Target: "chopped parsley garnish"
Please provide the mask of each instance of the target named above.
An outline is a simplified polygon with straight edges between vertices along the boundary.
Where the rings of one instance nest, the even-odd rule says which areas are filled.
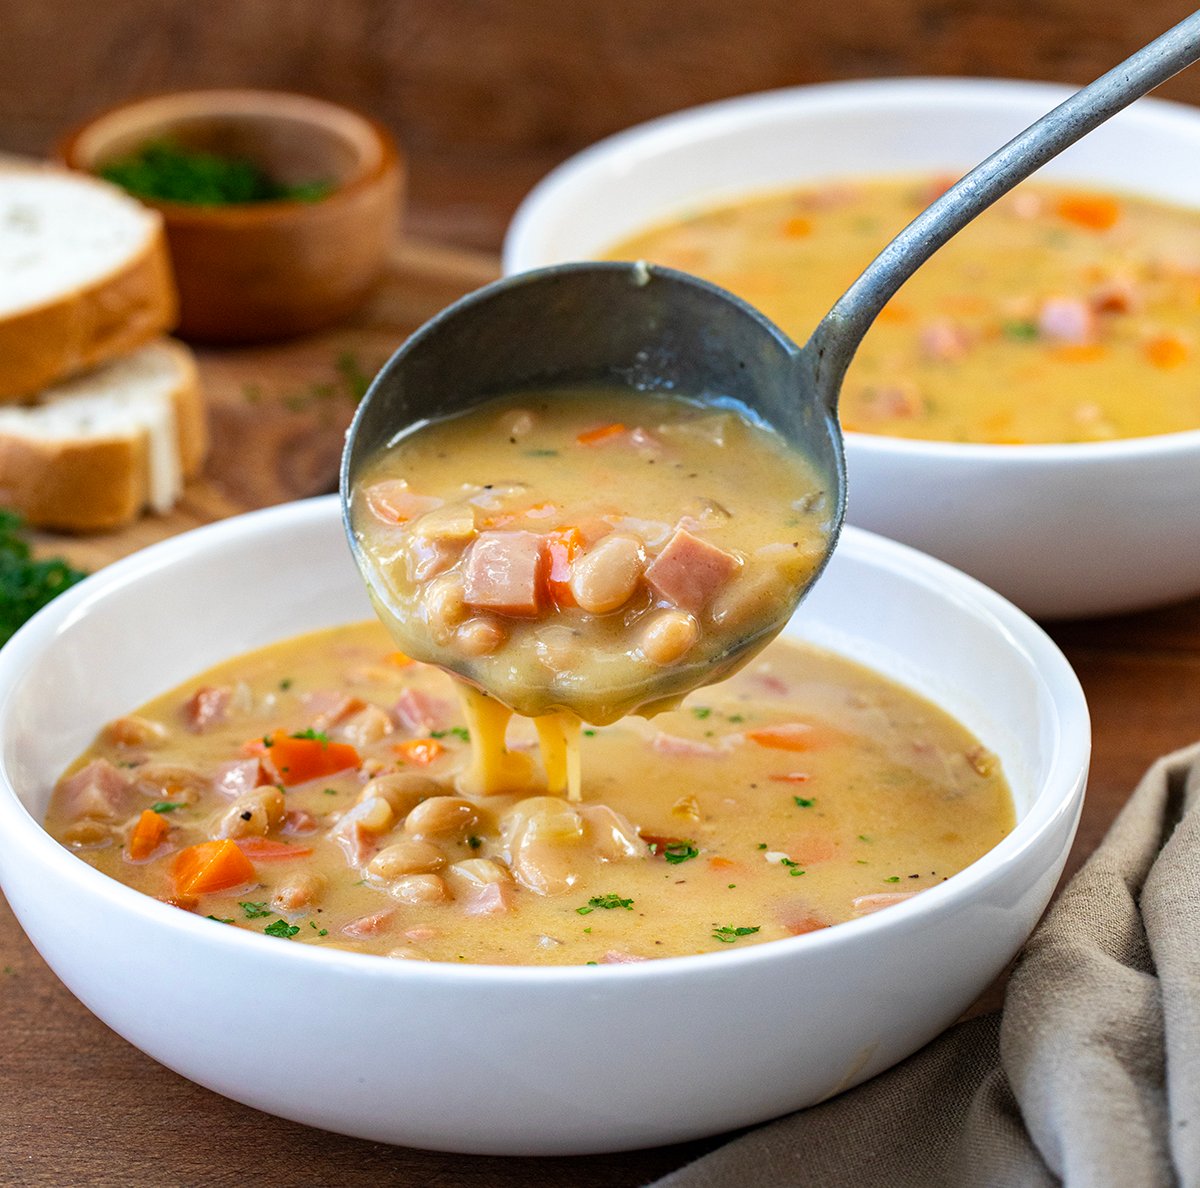
[[[815,802],[815,798],[809,798],[797,796],[793,797],[795,804],[799,807],[805,808],[812,807]]]
[[[760,931],[760,926],[723,926],[714,928],[713,938],[723,943],[734,943],[738,938],[754,934]]]
[[[691,709],[693,716],[700,720],[704,720],[711,716],[713,710],[709,707],[698,706]]]
[[[467,842],[468,846],[473,850],[478,849],[483,845],[483,839],[476,835],[472,835],[468,837]]]
[[[318,930],[316,923],[310,920],[309,923],[311,928],[316,931],[318,936],[323,937],[328,935],[328,930],[323,928]]]
[[[318,741],[324,746],[328,746],[329,740],[327,733],[317,731],[311,727],[303,731],[292,733],[289,737],[293,739]]]
[[[544,448],[534,448],[524,451],[524,456],[534,458],[557,457],[559,453],[558,449]]]
[[[872,839],[869,836],[860,834],[858,836],[858,840],[865,843],[870,844]]]
[[[1028,320],[1018,320],[1003,323],[1001,329],[1005,337],[1019,341],[1029,341],[1036,340],[1039,336],[1038,326],[1035,322]]]
[[[764,842],[758,843],[756,848],[759,850],[764,850],[768,849],[768,844]]]
[[[795,876],[800,876],[806,873],[799,863],[785,856],[779,860],[780,865],[789,868],[790,875]]]
[[[234,920],[231,918],[220,918],[210,914],[204,918],[225,924],[233,924]]]
[[[586,905],[575,909],[578,914],[585,915],[598,908],[603,909],[613,909],[622,908],[632,911],[633,899],[624,899],[615,894],[608,894],[601,896],[593,896]]]
[[[727,721],[732,724],[739,724],[745,721],[744,715],[738,714],[727,715]]]
[[[666,844],[663,848],[663,855],[669,864],[678,864],[698,857],[700,851],[689,841],[680,841]]]
[[[256,902],[239,902],[239,905],[243,910],[247,919],[251,919],[269,916],[273,913],[267,909],[266,901]]]
[[[6,643],[22,624],[59,594],[87,575],[75,569],[62,559],[34,560],[21,517],[12,512],[0,510],[0,645]]]
[[[169,813],[181,808],[186,807],[186,802],[180,802],[158,801],[151,805],[151,811],[162,814]]]
[[[274,745],[274,741],[272,737],[268,735],[264,735],[261,740],[264,747],[270,748]]]
[[[279,689],[282,691],[286,691],[290,689],[293,683],[292,678],[285,678],[279,681]]]
[[[464,742],[470,742],[470,733],[465,727],[457,726],[444,730],[436,730],[430,731],[430,737],[436,740],[439,740],[448,736],[453,736]]]
[[[289,925],[286,920],[279,918],[264,929],[265,934],[276,937],[287,938],[291,938],[299,932],[299,925]]]
[[[587,737],[595,737],[598,732],[594,729],[585,729],[582,733]]]
[[[338,794],[338,789],[328,787],[323,790],[324,795],[334,796]]]
[[[892,883],[896,883],[900,882],[900,876],[892,876],[885,878],[884,882]]]

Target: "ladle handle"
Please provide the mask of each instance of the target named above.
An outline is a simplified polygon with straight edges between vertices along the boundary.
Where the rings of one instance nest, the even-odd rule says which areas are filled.
[[[1199,10],[1035,122],[959,180],[903,229],[856,279],[814,331],[803,354],[812,358],[817,392],[825,406],[834,412],[843,377],[859,344],[883,306],[922,263],[990,205],[1051,159],[1134,101],[1200,58],[1200,14]]]

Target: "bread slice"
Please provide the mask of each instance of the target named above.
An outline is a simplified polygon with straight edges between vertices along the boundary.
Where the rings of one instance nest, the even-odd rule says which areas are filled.
[[[186,480],[200,471],[209,440],[204,403],[192,355],[181,343],[161,340],[42,393],[39,405],[0,407],[0,505],[20,512],[33,526],[71,532],[108,530],[128,524],[147,507],[162,514],[172,509]]]
[[[95,178],[49,166],[0,164],[0,403],[28,400],[52,383],[134,349],[168,331],[176,320],[177,304],[161,217],[117,188]]]

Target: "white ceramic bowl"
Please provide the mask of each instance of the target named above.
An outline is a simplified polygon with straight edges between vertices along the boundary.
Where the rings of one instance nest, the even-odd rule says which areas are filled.
[[[975,446],[847,433],[850,522],[907,542],[970,572],[1039,617],[1109,614],[1175,600],[1200,592],[1200,430],[1120,442],[1055,446]],[[862,175],[962,172],[1070,94],[1062,86],[987,80],[916,79],[829,84],[748,96],[681,112],[613,136],[567,161],[538,185],[518,210],[505,241],[506,273],[592,257],[626,235],[696,205],[796,182]],[[1200,192],[1200,110],[1143,99],[1045,167],[1042,174],[1194,205]]]
[[[979,583],[897,544],[850,529],[790,631],[870,663],[940,702],[1000,754],[1015,792],[1020,820],[1013,834],[971,867],[907,903],[826,931],[719,954],[610,967],[520,968],[406,962],[302,946],[224,928],[140,894],[99,873],[52,840],[39,825],[56,777],[103,723],[219,660],[296,633],[371,615],[345,541],[335,497],[240,516],[160,544],[100,572],[50,605],[0,651],[0,883],[34,944],[70,989],[107,1024],[155,1059],[219,1093],[272,1113],[364,1138],[461,1152],[567,1154],[633,1148],[682,1140],[752,1123],[816,1102],[887,1068],[944,1029],[997,975],[1036,923],[1059,877],[1077,823],[1089,754],[1089,721],[1081,690],[1064,658],[1034,623]]]

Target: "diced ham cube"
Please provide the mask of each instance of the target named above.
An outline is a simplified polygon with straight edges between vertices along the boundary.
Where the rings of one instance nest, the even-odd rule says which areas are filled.
[[[405,688],[400,694],[391,711],[392,718],[400,728],[415,735],[428,735],[433,729],[442,729],[449,726],[452,706],[446,699],[431,696],[418,689]]]
[[[496,882],[473,888],[460,900],[465,914],[473,916],[502,914],[510,910],[516,890],[513,884]]]
[[[227,718],[233,691],[228,687],[211,687],[205,686],[198,689],[183,707],[184,722],[188,730],[194,733],[202,733],[214,726],[222,724]]]
[[[394,729],[392,719],[384,710],[374,705],[366,705],[356,713],[338,723],[329,733],[329,737],[335,741],[350,744],[360,751],[392,733]]]
[[[805,906],[794,905],[783,909],[779,913],[781,925],[793,936],[802,935],[829,927],[828,921],[822,919]]]
[[[304,694],[300,700],[306,712],[311,715],[310,724],[314,730],[322,731],[363,709],[366,704],[361,698],[348,694],[341,690],[319,690]]]
[[[728,753],[725,746],[676,736],[660,731],[652,738],[651,747],[655,752],[666,755],[706,758],[718,758]]]
[[[404,480],[388,480],[375,484],[366,490],[365,497],[368,507],[378,520],[388,524],[401,524],[420,516],[441,506],[443,501],[435,497],[419,495],[411,491]]]
[[[250,792],[264,782],[260,760],[256,757],[222,763],[217,769],[212,782],[213,790],[218,794],[234,798]]]
[[[539,595],[543,580],[543,536],[529,532],[497,530],[482,532],[471,547],[465,571],[464,598],[470,606],[512,616],[536,616],[540,607]]]
[[[1074,344],[1088,344],[1094,340],[1097,328],[1096,315],[1091,306],[1081,299],[1072,297],[1051,297],[1042,302],[1037,318],[1038,330],[1043,337],[1056,342]]]
[[[360,917],[344,925],[341,930],[344,935],[356,939],[363,939],[377,936],[387,929],[395,913],[394,909],[386,909],[379,912]]]
[[[972,338],[968,330],[956,322],[949,320],[938,320],[925,325],[919,333],[919,342],[922,354],[928,360],[938,362],[954,362],[964,358],[972,346]]]
[[[129,795],[129,782],[127,776],[106,759],[96,759],[76,773],[60,782],[57,792],[67,815],[72,818],[114,819],[126,808]]]
[[[645,571],[645,580],[658,596],[691,613],[699,613],[736,574],[742,563],[736,556],[680,528],[674,534],[669,542]]]
[[[868,914],[900,903],[912,898],[920,892],[917,891],[906,891],[902,892],[888,892],[868,894],[856,897],[852,900],[852,906],[859,915]]]
[[[288,809],[284,815],[281,828],[284,833],[298,835],[310,834],[317,829],[317,821],[314,815],[305,809]]]

